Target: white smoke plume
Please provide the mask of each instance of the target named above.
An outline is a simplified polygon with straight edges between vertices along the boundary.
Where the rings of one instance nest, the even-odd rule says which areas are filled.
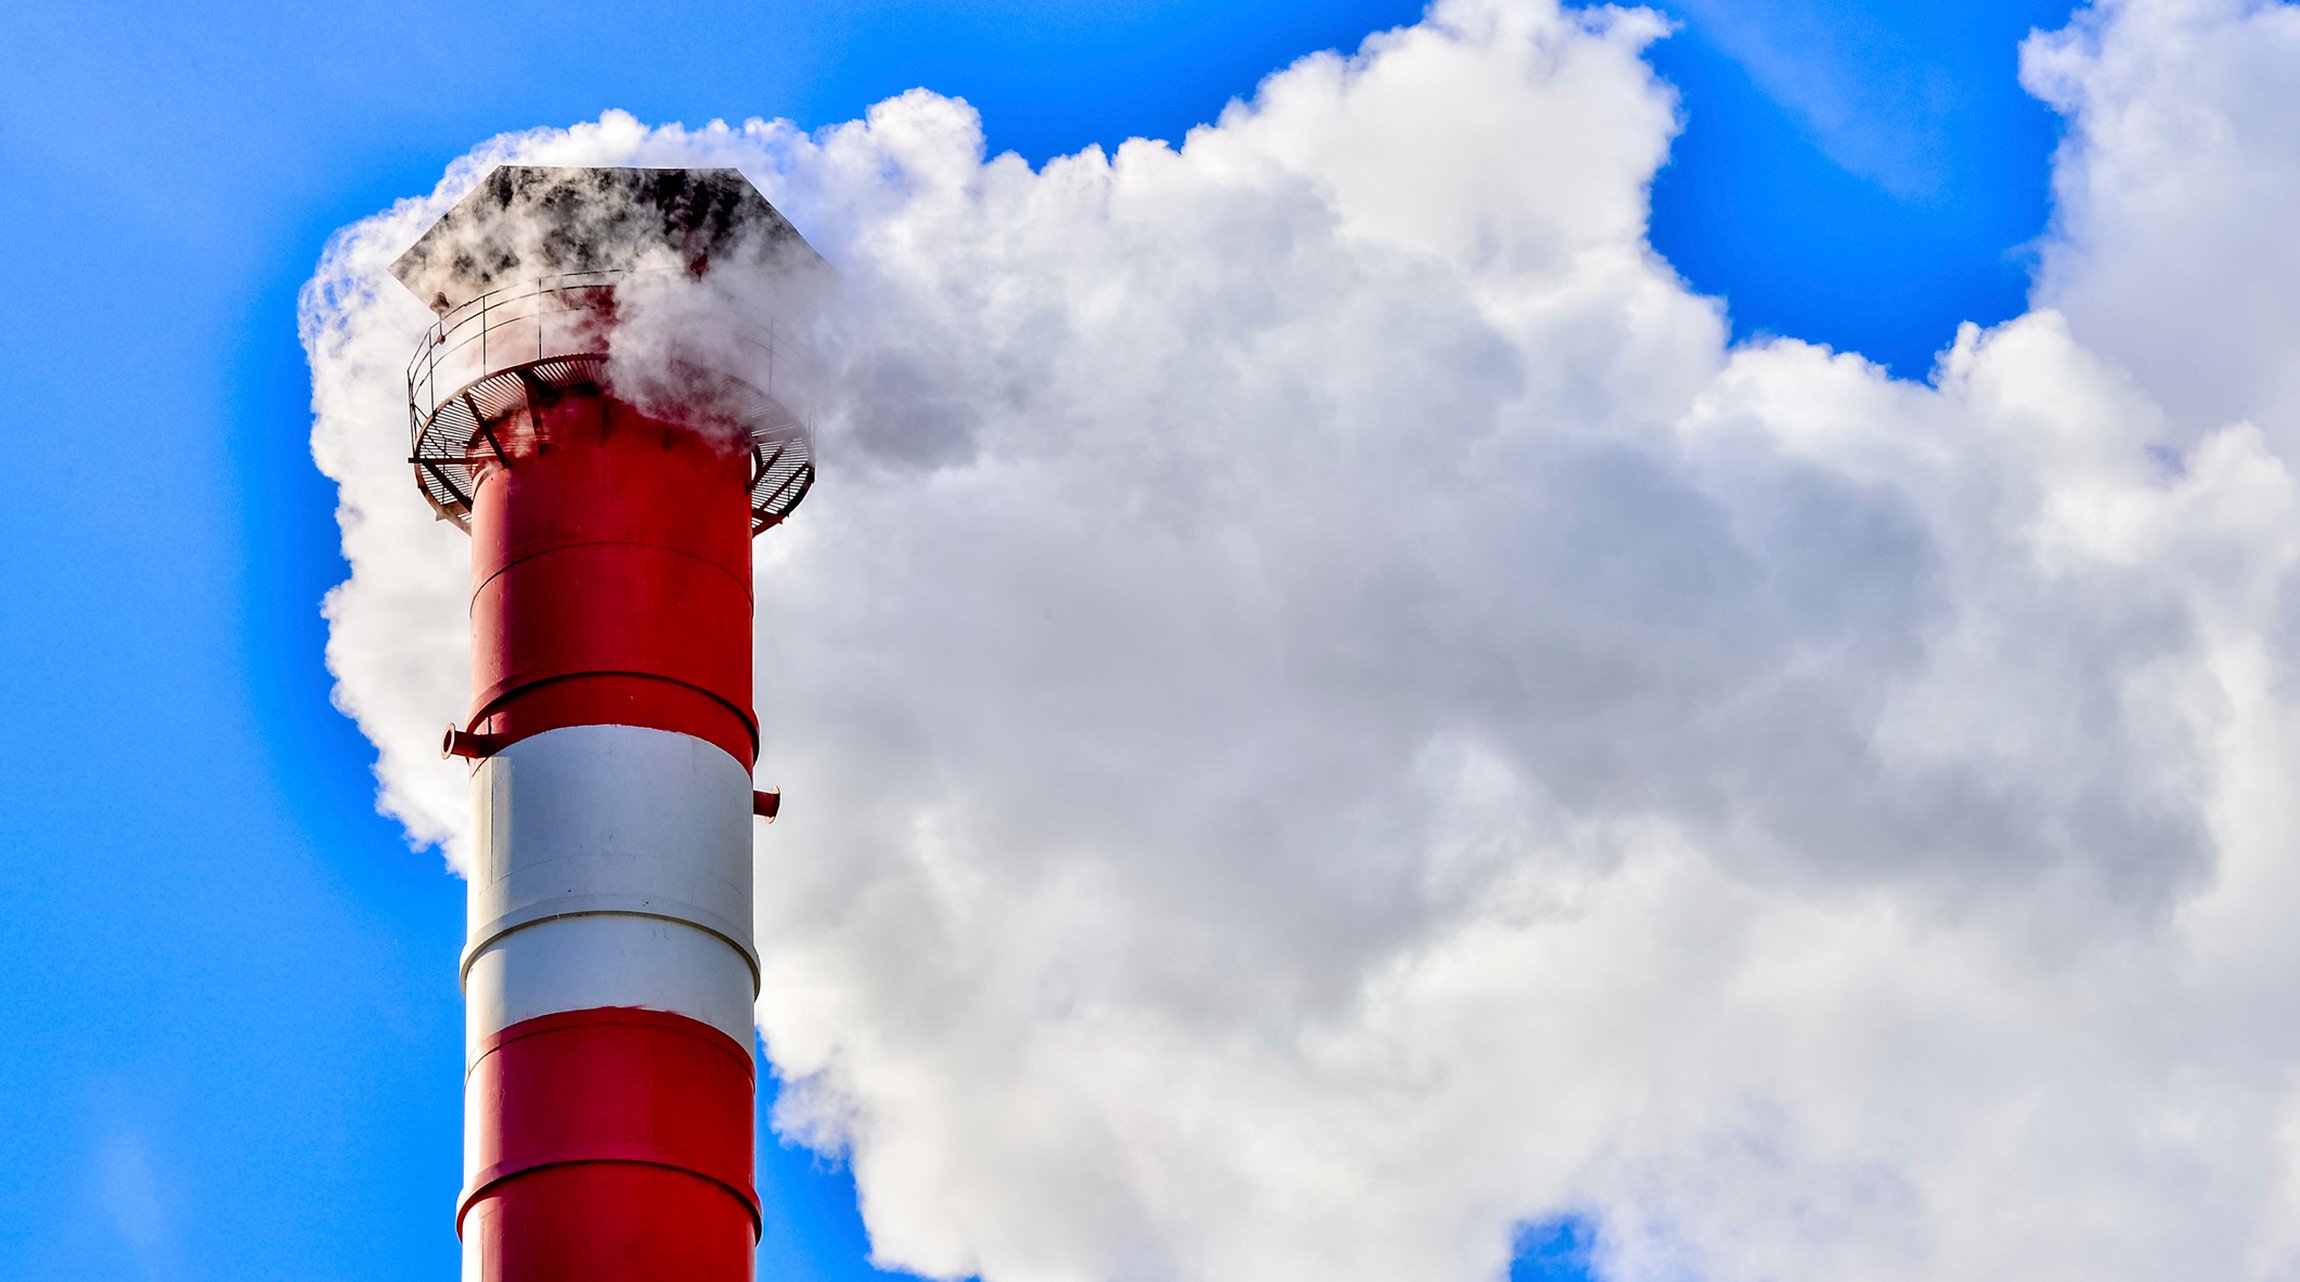
[[[844,305],[824,346],[845,393],[821,424],[822,483],[759,547],[761,773],[789,802],[760,843],[761,1028],[785,1088],[781,1130],[851,1160],[881,1263],[985,1281],[1494,1279],[1520,1226],[1572,1214],[1597,1225],[1596,1268],[1613,1280],[2300,1278],[2300,827],[2294,585],[2300,554],[2300,263],[2287,225],[2300,170],[2300,7],[2235,0],[2123,0],[2030,42],[2024,76],[2071,119],[2036,311],[1959,337],[1924,384],[1796,340],[1728,347],[1718,302],[1694,296],[1645,243],[1646,190],[1676,128],[1676,102],[1641,57],[1665,25],[1648,13],[1520,0],[1442,0],[1420,24],[1290,66],[1177,146],[1141,140],[1044,164],[991,156],[967,105],[918,90],[812,135],[780,122],[647,127],[627,116],[492,140],[416,198],[340,234],[305,297],[320,466],[340,483],[349,580],[328,601],[340,702],[378,744],[383,806],[460,860],[464,784],[434,746],[465,700],[465,549],[408,482],[400,369],[428,315],[381,267],[493,163],[738,165],[839,269]]]

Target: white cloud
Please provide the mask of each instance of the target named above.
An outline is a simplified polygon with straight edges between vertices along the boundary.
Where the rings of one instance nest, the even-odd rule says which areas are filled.
[[[398,368],[426,317],[378,269],[492,162],[740,164],[840,268],[849,302],[825,345],[848,376],[808,507],[759,545],[762,772],[790,801],[761,848],[762,1025],[786,1091],[785,1130],[850,1154],[883,1262],[987,1280],[1493,1278],[1521,1221],[1590,1215],[1611,1278],[2285,1277],[2300,1272],[2300,1096],[2293,1093],[2294,701],[2287,603],[2300,534],[2282,392],[2300,321],[2276,309],[2275,183],[2142,184],[2151,112],[2227,144],[2224,171],[2293,172],[2290,6],[2129,3],[2032,49],[2028,77],[2076,116],[2043,298],[2066,306],[1961,336],[1928,385],[1795,341],[1727,350],[1721,320],[1643,244],[1644,189],[1673,132],[1674,100],[1640,59],[1653,18],[1519,0],[1447,0],[1423,24],[1290,67],[1177,148],[1146,141],[1028,166],[988,157],[971,109],[918,91],[812,137],[780,124],[649,129],[625,116],[488,143],[432,194],[346,231],[306,297],[321,465],[342,484],[350,581],[329,603],[340,697],[381,748],[385,804],[428,840],[461,824],[460,776],[430,759],[464,682],[462,536],[429,524],[405,472]],[[2148,329],[2251,390],[2215,401],[2145,346]]]
[[[2138,372],[2170,410],[2184,441],[2232,419],[2251,418],[2291,449],[2300,421],[2300,254],[2287,221],[2271,212],[2300,206],[2300,74],[2300,6],[2254,0],[2123,0],[2082,16],[2063,33],[2030,41],[2023,58],[2023,83],[2068,116],[2071,128],[2055,171],[2057,236],[2048,244],[2039,300],[2069,314],[2083,340]]]

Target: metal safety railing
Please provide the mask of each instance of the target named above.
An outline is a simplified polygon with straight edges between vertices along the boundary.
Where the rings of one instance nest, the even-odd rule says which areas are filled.
[[[618,288],[626,284],[674,284],[679,273],[668,269],[657,271],[607,270],[571,273],[499,287],[459,304],[426,330],[406,370],[411,423],[418,425],[437,413],[444,400],[491,372],[556,356],[607,354],[615,321]],[[753,384],[769,396],[784,399],[787,388],[779,386],[811,364],[771,316],[761,321],[729,306],[713,312],[713,328],[736,345],[739,368],[719,371]]]
[[[469,463],[476,442],[493,439],[489,425],[535,385],[598,385],[603,382],[626,285],[678,286],[676,272],[609,270],[571,273],[509,285],[479,295],[450,310],[427,329],[407,367],[411,457],[420,487],[442,517],[467,526],[472,487]],[[813,366],[802,347],[785,336],[773,319],[756,320],[730,305],[710,310],[711,353],[685,351],[678,358],[739,389],[734,416],[751,438],[754,527],[762,529],[781,520],[804,497],[814,478],[803,385]]]

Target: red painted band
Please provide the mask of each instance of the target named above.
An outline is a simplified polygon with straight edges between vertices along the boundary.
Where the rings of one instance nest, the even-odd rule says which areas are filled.
[[[750,556],[746,450],[728,450],[694,431],[649,418],[623,400],[599,396],[569,396],[528,423],[523,413],[496,430],[509,462],[497,462],[482,444],[472,462],[475,485],[522,509],[517,522],[472,526],[474,558],[479,565],[499,568],[540,551],[588,543],[630,542],[676,550],[725,567],[746,583]],[[718,490],[722,501],[742,501],[745,515],[740,526],[697,518],[697,497]],[[535,503],[527,492],[538,488],[550,491]]]
[[[481,713],[471,724],[472,731],[486,735],[487,756],[524,738],[555,728],[577,725],[628,725],[693,735],[723,749],[747,767],[755,763],[758,749],[757,730],[753,721],[710,693],[654,677],[627,673],[589,673],[521,688],[517,696]]]
[[[720,746],[747,766],[755,762],[758,734],[752,700],[749,467],[746,450],[653,418],[612,396],[566,392],[551,404],[493,425],[474,467],[474,705],[469,727],[504,745],[546,730],[577,724],[627,724],[691,734]]]
[[[581,1165],[625,1164],[655,1167],[678,1172],[714,1186],[724,1193],[744,1202],[755,1201],[756,1194],[701,1175],[672,1159],[676,1156],[650,1145],[595,1143],[584,1147],[589,1156],[534,1165],[514,1160],[502,1162],[482,1170],[472,1177],[470,1186],[482,1192],[463,1198],[465,1210],[474,1201],[507,1180],[534,1172]],[[754,1207],[751,1219],[758,1219],[758,1208]]]
[[[756,1239],[761,1213],[752,1178],[754,1064],[750,1053],[721,1031],[685,1016],[625,1008],[599,1008],[545,1015],[510,1026],[479,1043],[467,1079],[467,1149],[473,1178],[458,1207],[458,1227],[491,1203],[500,1204],[494,1214],[541,1224],[557,1222],[560,1203],[581,1204],[600,1183],[646,1184],[678,1214],[723,1220],[732,1207]],[[638,1167],[679,1177],[667,1183],[647,1177],[600,1174],[601,1167]],[[665,1230],[635,1219],[617,1232],[645,1237]],[[634,1273],[571,1276],[653,1276],[646,1268]]]
[[[585,545],[527,558],[490,578],[473,596],[475,710],[482,717],[518,699],[525,690],[549,682],[601,674],[644,676],[709,694],[734,714],[746,739],[751,736],[751,597],[722,572],[694,558],[626,545]]]
[[[752,600],[748,590],[709,562],[661,549],[628,544],[585,544],[527,557],[491,575],[472,595],[472,618],[475,646],[475,700],[484,707],[519,686],[566,675],[598,671],[644,672],[712,691],[740,706],[749,706],[751,688],[749,641]]]
[[[758,1237],[751,1215],[716,1186],[676,1170],[628,1162],[553,1167],[511,1179],[472,1205],[458,1227],[464,1244],[464,1282],[752,1282]]]
[[[751,598],[721,573],[690,558],[616,546],[594,546],[529,558],[490,579],[474,596],[475,719],[500,719],[500,723],[473,728],[512,740],[563,724],[583,724],[592,716],[612,715],[614,721],[694,734],[720,744],[748,766],[755,758],[756,726],[751,710]],[[533,709],[516,706],[548,684],[605,679],[608,687],[598,692],[552,691]],[[618,710],[570,702],[571,698],[622,703]]]

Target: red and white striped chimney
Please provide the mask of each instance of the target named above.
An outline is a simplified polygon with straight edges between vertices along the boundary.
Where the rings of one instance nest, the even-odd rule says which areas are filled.
[[[814,477],[805,429],[778,394],[773,331],[699,346],[741,357],[653,370],[644,407],[616,393],[608,355],[628,293],[651,261],[701,278],[729,259],[813,258],[782,218],[734,171],[502,168],[430,230],[393,270],[442,315],[410,369],[415,471],[433,507],[473,536],[473,698],[468,722],[448,734],[448,753],[470,759],[476,842],[462,974],[467,1007],[465,1181],[457,1212],[466,1282],[745,1282],[753,1276],[761,1213],[753,1181],[753,1011],[760,971],[752,936],[752,820],[775,800],[752,784],[759,739],[753,704],[751,538],[795,507]]]

